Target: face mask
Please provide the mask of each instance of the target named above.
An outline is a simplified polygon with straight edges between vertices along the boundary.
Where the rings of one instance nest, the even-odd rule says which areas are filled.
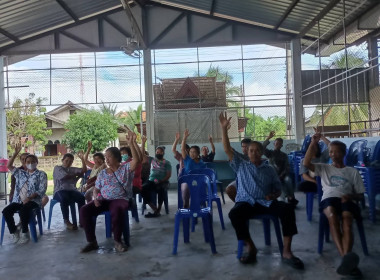
[[[123,155],[122,156],[122,161],[124,162],[128,160],[128,156],[129,155],[125,154]]]
[[[32,163],[34,164],[27,164],[26,166],[28,170],[35,170],[37,166],[37,163]]]
[[[160,154],[156,154],[156,158],[160,160],[162,160],[164,156],[165,155]]]

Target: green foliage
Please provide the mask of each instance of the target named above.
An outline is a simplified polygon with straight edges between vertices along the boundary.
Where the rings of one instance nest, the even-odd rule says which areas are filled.
[[[84,111],[79,111],[75,114],[71,115],[68,121],[65,125],[66,132],[63,138],[63,143],[70,147],[74,152],[78,152],[80,150],[86,150],[88,141],[92,141],[93,147],[91,152],[101,151],[109,145],[109,142],[114,140],[118,137],[117,132],[118,124],[114,120],[110,114],[101,112],[94,110],[82,110]]]
[[[256,115],[251,114],[247,108],[246,110],[245,117],[248,118],[246,129],[246,135],[251,137],[256,140],[261,141],[267,137],[271,131],[275,131],[278,137],[284,137],[286,134],[286,117],[273,116],[266,119],[260,115]]]
[[[364,52],[356,52],[348,50],[347,53],[347,61],[348,67],[349,69],[357,67],[365,67],[366,65],[365,66],[366,57]],[[346,67],[346,56],[344,51],[342,51],[338,53],[332,56],[332,57],[328,64],[326,64],[322,65],[322,69],[345,69]]]
[[[29,98],[23,100],[17,99],[14,101],[10,109],[6,111],[7,123],[7,140],[8,150],[10,154],[13,152],[13,146],[21,141],[21,137],[29,137],[25,143],[25,147],[33,147],[38,150],[38,146],[44,145],[47,141],[46,135],[47,136],[51,135],[51,130],[46,128],[47,126],[44,114],[46,111],[45,107],[41,106],[43,99],[38,98],[34,101],[34,94],[30,94]]]
[[[141,116],[143,109],[142,104],[140,104],[137,108],[136,110],[130,108],[129,111],[122,113],[121,113],[119,117],[122,123],[124,124],[132,130],[133,130],[138,133],[140,133],[135,126],[135,124],[140,124],[141,120]]]

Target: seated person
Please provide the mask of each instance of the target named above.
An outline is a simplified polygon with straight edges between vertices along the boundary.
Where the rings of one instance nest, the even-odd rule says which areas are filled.
[[[12,202],[15,189],[16,181],[16,180],[13,174],[11,177],[11,181],[9,197],[9,201]],[[25,160],[26,158],[30,153],[25,152],[20,155],[20,161],[22,165],[19,167],[18,168],[23,170],[27,170]],[[44,208],[49,201],[49,197],[45,194],[42,198],[41,203],[41,208]]]
[[[84,156],[85,160],[87,166],[91,168],[91,172],[86,182],[82,187],[81,193],[85,192],[85,198],[87,203],[91,201],[93,196],[93,191],[97,177],[98,173],[106,167],[104,155],[101,153],[96,153],[93,155],[93,159],[94,163],[93,163],[88,160],[88,156],[92,148],[92,142],[88,140],[88,148]]]
[[[332,160],[332,164],[312,163],[312,158],[317,148],[320,135],[316,134],[313,137],[304,159],[304,165],[310,170],[314,172],[316,176],[320,176],[322,185],[323,195],[320,204],[320,209],[326,216],[329,223],[331,234],[339,253],[342,258],[341,263],[337,269],[337,273],[342,275],[361,276],[361,273],[358,267],[359,259],[358,255],[352,252],[353,242],[353,237],[352,228],[353,218],[360,218],[360,210],[358,206],[354,201],[363,199],[363,194],[365,190],[360,174],[355,168],[344,165],[344,157],[346,153],[346,145],[339,141],[332,141],[329,146],[329,153]]]
[[[72,224],[69,219],[69,205],[73,203],[77,203],[79,210],[85,203],[85,199],[81,192],[77,191],[76,184],[78,179],[82,177],[87,170],[86,164],[84,158],[83,152],[78,152],[78,156],[82,162],[82,168],[77,168],[71,166],[74,160],[74,156],[72,154],[68,153],[64,155],[62,161],[62,165],[55,166],[53,171],[54,187],[54,192],[53,199],[59,201],[65,225],[68,230],[77,230],[78,228],[76,224]]]
[[[202,155],[201,158],[203,161],[204,162],[212,162],[214,161],[215,153],[215,147],[213,141],[213,139],[211,135],[209,135],[209,141],[211,145],[212,150],[210,154],[207,146],[203,146],[201,150],[202,151]]]
[[[164,199],[164,195],[165,191],[168,186],[168,181],[171,176],[171,164],[168,160],[164,159],[165,149],[164,147],[157,147],[156,150],[154,159],[152,159],[151,164],[150,175],[148,180],[142,187],[142,191],[141,193],[145,204],[147,204],[151,207],[154,212],[152,213],[150,212],[144,216],[147,218],[152,218],[159,217],[162,206]],[[152,195],[150,194],[153,192],[157,192],[158,196],[158,207],[151,200]]]
[[[233,180],[226,188],[226,192],[230,199],[234,202],[235,202],[236,195],[237,191],[236,180]],[[245,139],[241,140],[241,146],[242,154],[239,154],[243,156],[245,160],[248,160],[248,149],[250,144],[252,140],[248,138],[243,138]]]
[[[21,150],[21,144],[17,144],[13,155],[8,162],[7,167],[11,172],[15,179],[14,193],[12,195],[11,203],[4,208],[2,213],[11,235],[12,233],[13,242],[21,244],[28,242],[30,238],[28,225],[33,209],[41,207],[42,199],[45,195],[47,187],[47,174],[43,171],[37,169],[38,160],[35,155],[29,154],[25,156],[25,162],[26,170],[14,167],[13,164],[15,159]],[[20,236],[20,229],[16,225],[13,216],[17,210],[19,213],[21,224],[21,239]]]
[[[128,151],[128,148],[126,147],[121,147],[120,150],[122,158],[122,159],[121,163],[125,163],[128,159],[130,155],[130,148]],[[127,152],[129,151],[129,153]]]
[[[257,249],[250,235],[249,230],[248,220],[258,214],[268,214],[277,216],[281,220],[284,246],[282,254],[283,263],[287,264],[297,269],[304,269],[303,262],[298,258],[294,256],[291,250],[291,244],[293,235],[297,234],[297,228],[295,220],[295,212],[294,207],[284,202],[275,200],[281,193],[281,184],[274,168],[261,158],[263,154],[264,149],[261,143],[256,141],[252,141],[249,146],[248,154],[249,160],[245,160],[243,156],[232,149],[228,136],[228,129],[231,118],[227,118],[227,114],[222,112],[219,117],[222,130],[222,141],[224,149],[230,161],[231,167],[236,171],[238,184],[236,199],[236,203],[229,213],[229,217],[234,228],[238,240],[243,240],[247,246],[248,252],[242,256],[240,260],[243,264],[256,262]]]
[[[202,159],[200,157],[200,150],[199,146],[191,146],[189,152],[190,153],[187,153],[186,148],[186,141],[190,134],[188,129],[185,129],[183,139],[181,145],[181,150],[182,156],[184,159],[184,168],[182,172],[183,175],[188,175],[191,170],[202,169],[206,168],[206,166]],[[183,201],[183,207],[185,208],[189,208],[190,202],[190,192],[187,184],[186,183],[182,183],[181,188],[182,197]]]
[[[184,158],[182,157],[182,153],[179,153],[176,148],[177,145],[179,141],[180,137],[180,133],[178,132],[177,131],[175,138],[175,140],[172,146],[172,151],[174,155],[174,158],[179,162],[178,177],[179,178],[182,174],[182,172],[184,168]],[[186,146],[186,152],[188,156],[190,149],[190,147],[187,143]]]
[[[124,223],[124,216],[129,206],[129,201],[132,197],[133,193],[132,191],[133,173],[137,164],[141,163],[141,158],[135,148],[136,134],[129,130],[127,140],[131,148],[133,160],[123,165],[121,163],[121,153],[117,147],[111,147],[106,150],[105,155],[106,161],[108,168],[104,169],[99,173],[94,190],[94,200],[81,208],[80,213],[80,219],[86,235],[87,245],[81,249],[82,254],[99,248],[95,233],[96,227],[96,217],[105,211],[110,211],[113,235],[115,248],[117,252],[123,252],[127,251],[127,247],[123,244],[121,239]]]
[[[140,163],[136,165],[134,173],[134,177],[132,186],[133,192],[133,194],[134,198],[138,193],[141,193],[142,187],[142,180],[141,176],[142,168],[142,163]],[[145,151],[145,147],[146,137],[142,135],[142,152],[136,141],[134,142],[136,146],[134,147],[139,154],[139,158],[143,159],[143,154]],[[131,149],[128,145],[128,147],[124,147],[126,152],[127,152],[128,157],[126,161],[121,164],[125,164],[132,161],[133,159]]]
[[[274,150],[270,150],[266,148],[270,142],[269,140],[275,135],[275,131],[271,131],[267,138],[263,143],[264,151],[264,155],[269,159],[269,163],[275,168],[282,184],[282,196],[286,198],[288,202],[294,206],[298,205],[298,201],[294,195],[294,188],[291,180],[288,175],[289,171],[289,167],[288,156],[287,154],[281,151],[283,144],[283,139],[279,138],[275,139],[274,146]]]

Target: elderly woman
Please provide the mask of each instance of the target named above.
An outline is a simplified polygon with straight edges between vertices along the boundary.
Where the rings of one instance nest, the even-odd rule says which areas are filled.
[[[96,217],[104,211],[110,211],[115,248],[117,252],[123,252],[127,250],[121,240],[125,213],[128,209],[129,199],[132,198],[132,184],[134,176],[134,171],[137,165],[141,163],[141,155],[136,149],[136,134],[130,131],[127,138],[132,154],[133,160],[121,166],[122,157],[119,149],[115,147],[108,148],[105,153],[106,162],[108,167],[100,172],[97,178],[93,194],[95,199],[80,209],[80,217],[81,223],[85,231],[86,237],[88,244],[81,249],[82,254],[99,248],[95,233]]]
[[[13,166],[14,161],[21,150],[21,145],[17,144],[13,155],[9,161],[7,167],[15,178],[16,181],[13,198],[11,203],[3,209],[3,215],[8,227],[9,231],[13,236],[13,243],[17,242],[21,244],[29,241],[28,225],[31,213],[33,209],[41,207],[41,201],[45,194],[47,187],[47,177],[46,173],[37,169],[38,160],[35,155],[29,154],[25,157],[26,170],[20,169]],[[14,215],[18,210],[21,223],[21,239],[20,236],[20,229],[15,224]]]
[[[77,203],[79,210],[85,203],[85,199],[81,192],[77,191],[76,184],[78,180],[87,170],[86,164],[84,158],[83,152],[79,152],[78,155],[82,162],[82,168],[71,167],[74,160],[74,156],[72,154],[68,153],[64,155],[62,161],[62,165],[58,166],[55,166],[53,173],[54,185],[54,194],[53,199],[54,199],[60,202],[61,209],[65,225],[68,230],[78,230],[77,224],[72,224],[69,219],[69,205],[73,203]]]
[[[88,140],[88,148],[84,156],[85,160],[87,166],[91,168],[91,172],[86,182],[83,186],[82,188],[82,192],[85,192],[85,198],[87,202],[87,203],[91,202],[97,176],[100,172],[102,170],[106,168],[105,159],[104,155],[101,153],[95,153],[93,156],[93,163],[88,160],[88,156],[91,150],[92,146],[92,142]]]

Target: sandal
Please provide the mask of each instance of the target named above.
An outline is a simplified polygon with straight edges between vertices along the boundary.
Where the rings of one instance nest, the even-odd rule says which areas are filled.
[[[89,242],[86,246],[81,249],[81,253],[86,253],[91,251],[96,250],[99,248],[97,241],[93,241],[95,242]]]
[[[304,266],[303,262],[297,257],[293,256],[290,258],[282,258],[282,262],[285,264],[290,266],[296,269],[302,270],[303,268],[304,270]]]
[[[153,213],[149,212],[149,213],[145,215],[145,218],[152,218],[159,217],[162,215],[159,213]]]
[[[123,243],[116,241],[114,241],[115,246],[115,250],[118,252],[126,252],[127,250],[127,249],[123,244]]]
[[[348,275],[358,266],[359,262],[359,257],[356,253],[352,252],[350,252],[343,256],[342,261],[336,272],[341,275]]]
[[[242,264],[244,264],[254,263],[258,260],[256,258],[256,254],[246,253],[245,252],[239,260]]]

